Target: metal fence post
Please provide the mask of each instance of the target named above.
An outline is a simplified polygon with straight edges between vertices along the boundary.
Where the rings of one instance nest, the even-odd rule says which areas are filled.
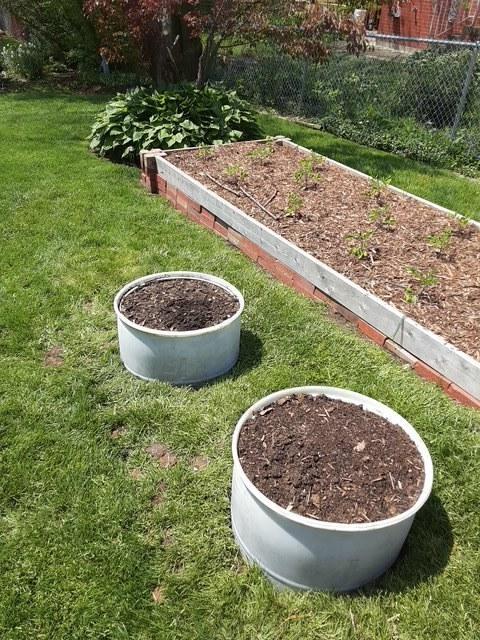
[[[306,57],[303,62],[302,68],[301,87],[298,103],[298,111],[300,115],[304,115],[304,105],[305,101],[307,80],[309,63]]]
[[[451,130],[450,136],[453,141],[455,138],[463,116],[471,83],[473,78],[476,64],[480,47],[480,42],[477,41],[472,49],[469,63],[462,90],[455,117],[454,123]]]

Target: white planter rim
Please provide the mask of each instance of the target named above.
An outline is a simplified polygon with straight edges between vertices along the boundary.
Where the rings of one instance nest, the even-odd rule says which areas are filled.
[[[387,528],[410,518],[417,513],[427,500],[431,492],[433,481],[433,466],[430,454],[425,444],[419,435],[409,422],[387,406],[367,396],[355,392],[340,388],[325,386],[301,386],[282,390],[271,394],[259,400],[243,413],[237,424],[232,439],[232,454],[234,462],[243,482],[256,499],[262,503],[270,510],[275,512],[285,518],[307,527],[342,532],[367,531],[377,529]],[[341,523],[319,520],[303,516],[292,511],[288,511],[268,498],[256,487],[243,470],[238,454],[238,440],[244,424],[254,413],[283,397],[298,394],[318,396],[322,395],[334,399],[362,406],[367,411],[384,417],[393,424],[400,426],[407,434],[415,444],[421,456],[424,467],[424,482],[422,490],[415,503],[407,510],[395,516],[386,519],[364,523]]]
[[[116,295],[114,301],[114,311],[117,316],[122,322],[136,330],[154,335],[167,337],[167,336],[179,338],[184,337],[191,337],[204,335],[216,331],[233,323],[242,313],[244,309],[244,300],[243,296],[239,290],[228,282],[223,279],[213,275],[200,272],[182,271],[172,271],[170,272],[161,272],[141,277],[125,285]],[[128,292],[137,287],[151,281],[158,280],[173,280],[176,279],[182,279],[199,280],[220,287],[226,291],[238,301],[239,307],[235,314],[220,323],[200,329],[183,331],[177,330],[171,331],[154,329],[149,327],[142,326],[128,319],[120,310],[120,303],[122,299]]]

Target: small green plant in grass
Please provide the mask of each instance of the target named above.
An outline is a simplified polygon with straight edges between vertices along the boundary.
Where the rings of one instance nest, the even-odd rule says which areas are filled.
[[[285,215],[292,217],[298,215],[303,205],[303,200],[296,192],[291,192],[288,197],[286,210]]]
[[[389,209],[388,205],[387,205],[370,210],[369,217],[370,222],[379,226],[389,231],[393,231],[396,227],[396,219],[389,213]]]
[[[447,228],[437,234],[433,234],[427,237],[427,244],[431,247],[438,253],[443,253],[450,245],[453,233],[452,229]]]
[[[371,255],[370,241],[373,235],[374,231],[359,231],[348,235],[346,238],[350,243],[349,250],[349,254],[359,260],[367,259]]]
[[[253,150],[246,155],[253,160],[262,164],[268,164],[272,157],[274,152],[273,141],[268,141],[259,145]]]
[[[414,282],[414,285],[407,286],[404,292],[404,301],[410,304],[416,304],[422,297],[426,297],[427,292],[437,285],[439,282],[439,278],[435,272],[431,270],[421,271],[423,270],[413,267],[407,267],[407,271],[410,275]]]
[[[387,188],[391,183],[391,179],[392,178],[388,177],[384,179],[376,178],[372,178],[370,182],[369,187],[367,191],[367,195],[372,198],[379,200],[384,195]]]
[[[313,187],[321,181],[320,171],[322,170],[324,163],[324,159],[312,155],[312,156],[307,157],[300,160],[298,167],[294,174],[294,178],[297,183],[302,185],[304,190]]]
[[[238,184],[245,181],[248,177],[248,172],[245,168],[240,165],[236,164],[231,164],[226,167],[223,172],[228,181],[233,183]]]

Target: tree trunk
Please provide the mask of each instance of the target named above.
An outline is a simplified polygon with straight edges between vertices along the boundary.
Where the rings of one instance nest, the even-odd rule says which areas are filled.
[[[153,26],[148,45],[152,80],[156,88],[162,89],[169,85],[173,85],[183,81],[190,81],[195,79],[202,50],[202,46],[199,38],[191,38],[180,16],[175,15],[166,17],[161,24]]]

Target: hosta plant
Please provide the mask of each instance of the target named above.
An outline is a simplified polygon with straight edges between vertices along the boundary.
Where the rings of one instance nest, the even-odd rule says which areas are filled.
[[[168,149],[225,143],[252,139],[260,137],[260,131],[256,122],[254,111],[233,92],[207,86],[201,89],[187,85],[161,92],[144,88],[137,88],[118,95],[107,104],[94,123],[90,137],[90,148],[99,155],[115,160],[133,163],[138,161],[139,152],[143,149],[157,148]]]

